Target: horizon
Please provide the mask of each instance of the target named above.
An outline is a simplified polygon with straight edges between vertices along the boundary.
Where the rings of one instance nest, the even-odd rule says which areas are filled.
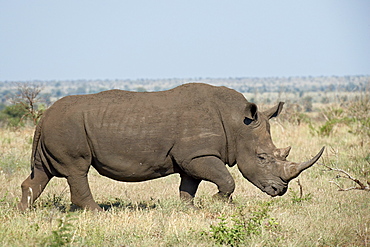
[[[200,80],[215,80],[219,79],[223,80],[248,79],[284,79],[295,78],[299,79],[316,78],[334,78],[339,77],[337,78],[356,77],[370,77],[370,74],[359,74],[355,75],[326,75],[310,76],[312,75],[304,76],[272,76],[254,77],[250,76],[250,77],[246,76],[238,77],[198,77],[190,78],[192,77],[184,78],[177,77],[167,78],[137,78],[133,79],[127,78],[116,78],[112,79],[104,78],[106,79],[98,78],[89,79],[91,78],[67,79],[65,79],[57,80],[58,79],[42,80],[37,79],[33,80],[0,80],[0,82],[5,83],[16,83],[51,82],[76,82],[80,81],[89,82],[103,81],[101,82],[126,81],[150,81],[173,80],[189,80],[188,83],[195,82],[203,82]]]

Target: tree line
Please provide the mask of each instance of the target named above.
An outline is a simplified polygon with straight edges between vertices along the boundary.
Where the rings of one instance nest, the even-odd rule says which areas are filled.
[[[188,82],[202,82],[219,86],[227,86],[245,94],[248,100],[260,104],[270,104],[280,100],[287,101],[287,103],[300,105],[302,111],[309,112],[313,110],[313,103],[320,103],[325,104],[340,101],[344,102],[352,99],[348,97],[357,97],[358,94],[365,93],[370,91],[370,76],[347,76],[339,77],[334,76],[330,77],[296,77],[280,78],[276,77],[262,78],[222,78],[166,79],[111,80],[94,80],[60,81],[4,82],[0,82],[0,125],[16,126],[29,124],[36,124],[45,109],[61,97],[69,95],[95,93],[111,89],[120,89],[141,92],[166,90]]]

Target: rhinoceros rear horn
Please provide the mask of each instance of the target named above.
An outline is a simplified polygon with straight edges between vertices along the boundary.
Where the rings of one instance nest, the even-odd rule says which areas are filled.
[[[311,160],[297,164],[293,165],[289,164],[286,170],[288,174],[286,174],[286,175],[288,179],[289,180],[293,179],[298,176],[301,172],[310,167],[317,162],[319,158],[320,158],[324,151],[325,147],[323,147],[316,156],[314,156]]]
[[[289,146],[286,148],[279,148],[274,151],[274,155],[283,159],[286,159],[288,156],[291,149],[291,147]]]

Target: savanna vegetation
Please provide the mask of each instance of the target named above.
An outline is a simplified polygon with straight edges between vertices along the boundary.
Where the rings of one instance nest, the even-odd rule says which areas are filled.
[[[24,123],[28,117],[28,126],[4,124],[0,131],[0,239],[0,246],[370,246],[370,97],[368,92],[361,92],[351,100],[332,102],[328,104],[313,102],[312,111],[307,111],[304,104],[292,101],[287,105],[278,119],[271,121],[271,130],[274,143],[279,147],[293,146],[289,159],[298,162],[310,159],[322,146],[326,146],[325,153],[318,163],[290,183],[290,188],[284,196],[272,198],[263,193],[243,178],[236,167],[229,168],[236,181],[236,190],[233,196],[234,202],[230,204],[213,199],[212,195],[217,192],[216,186],[207,182],[201,182],[195,202],[199,210],[190,209],[183,205],[178,197],[179,175],[171,175],[165,178],[139,183],[121,183],[101,176],[92,168],[89,174],[90,185],[96,201],[104,208],[106,212],[96,213],[77,209],[70,203],[68,186],[65,179],[53,178],[41,196],[30,210],[22,213],[15,208],[21,194],[20,184],[30,173],[30,158],[33,130],[32,126],[42,112],[42,106],[31,109],[23,104],[21,100],[17,101],[19,123]],[[260,107],[267,108],[267,104]]]
[[[74,80],[52,81],[28,81],[27,84],[36,85],[42,85],[42,90],[41,94],[45,104],[49,104],[66,95],[94,93],[111,89],[120,89],[134,91],[160,91],[170,89],[182,84],[190,82],[201,82],[218,86],[225,86],[236,90],[239,92],[247,94],[249,100],[256,103],[269,103],[274,102],[280,98],[286,100],[301,102],[304,98],[307,101],[327,103],[336,102],[339,95],[342,99],[340,100],[350,100],[360,92],[366,89],[370,80],[370,76],[366,75],[358,75],[354,76],[324,76],[314,77],[310,76],[302,77],[241,77],[219,78],[179,78],[157,79],[141,79],[131,80],[127,79],[105,80]],[[25,82],[0,81],[0,109],[2,104],[6,104],[8,99],[13,97],[17,92],[19,85]]]

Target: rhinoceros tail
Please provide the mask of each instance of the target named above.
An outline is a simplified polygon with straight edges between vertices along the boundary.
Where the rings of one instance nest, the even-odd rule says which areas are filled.
[[[32,174],[34,171],[36,155],[37,148],[40,140],[41,134],[42,122],[43,118],[41,118],[35,129],[33,141],[32,148],[31,161],[30,159],[31,169]]]

